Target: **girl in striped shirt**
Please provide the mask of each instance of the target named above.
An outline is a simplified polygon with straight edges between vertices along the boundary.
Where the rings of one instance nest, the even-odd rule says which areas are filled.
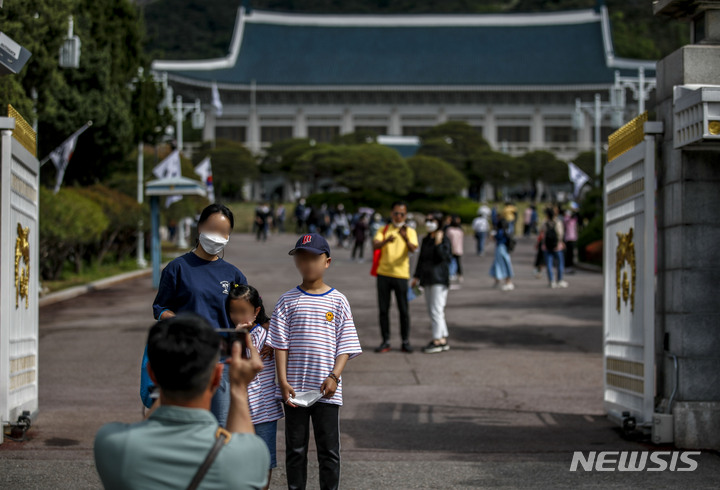
[[[242,284],[231,284],[226,304],[229,318],[231,322],[237,329],[245,328],[249,329],[253,346],[263,357],[263,369],[248,386],[248,400],[251,418],[254,425],[256,434],[264,440],[270,453],[270,466],[268,478],[268,489],[272,473],[272,469],[276,467],[276,443],[277,421],[284,416],[280,402],[275,396],[275,363],[272,349],[265,349],[268,328],[270,320],[265,311],[260,294],[253,286]]]

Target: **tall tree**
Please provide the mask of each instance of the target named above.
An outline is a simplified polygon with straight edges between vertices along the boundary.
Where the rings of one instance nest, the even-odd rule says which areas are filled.
[[[420,155],[416,155],[407,159],[407,161],[413,173],[413,185],[411,191],[426,197],[444,197],[458,195],[461,191],[467,187],[467,180],[461,172],[445,161],[435,157]]]
[[[240,143],[221,139],[216,141],[216,145],[209,153],[212,163],[213,183],[218,200],[226,199],[241,200],[249,196],[242,196],[242,188],[244,184],[257,178],[260,174],[259,166],[255,158],[249,150]]]
[[[471,172],[474,179],[482,183],[487,183],[493,186],[497,194],[497,190],[504,185],[513,184],[525,181],[527,178],[527,167],[526,162],[507,154],[486,149],[488,150],[482,150],[473,155],[473,161]]]
[[[112,162],[121,160],[133,145],[135,123],[131,109],[131,82],[145,60],[142,50],[144,27],[136,5],[129,0],[32,0],[24,2],[6,2],[0,14],[4,32],[31,51],[32,55],[28,63],[18,76],[0,78],[0,104],[13,103],[29,121],[38,120],[38,154],[42,158],[88,120],[93,120],[93,127],[81,136],[71,163],[66,172],[65,181],[85,183],[100,180],[109,174]],[[74,16],[74,32],[81,40],[82,46],[79,69],[63,69],[58,66],[58,53],[60,45],[67,34],[69,15]],[[52,172],[43,171],[41,175],[45,182],[55,177]],[[37,93],[36,110],[33,109],[32,91]]]
[[[421,135],[422,143],[418,151],[419,155],[433,156],[444,160],[452,165],[466,177],[470,185],[470,194],[474,196],[478,195],[482,181],[472,170],[474,163],[474,156],[490,149],[489,145],[477,129],[462,121],[450,121],[433,127]]]
[[[341,151],[340,163],[337,168],[337,183],[346,187],[352,191],[377,191],[387,194],[402,196],[407,194],[413,184],[413,173],[409,165],[396,150],[380,144],[363,144],[359,145],[338,147]]]
[[[539,197],[538,186],[539,183],[553,184],[557,183],[568,182],[568,167],[566,163],[558,159],[553,153],[548,151],[539,150],[537,151],[529,152],[518,158],[524,162],[529,183],[533,189],[533,194]]]

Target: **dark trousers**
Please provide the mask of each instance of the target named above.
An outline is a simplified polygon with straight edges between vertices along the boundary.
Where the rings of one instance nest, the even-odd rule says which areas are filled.
[[[383,342],[389,342],[390,338],[390,324],[389,313],[391,298],[391,294],[394,290],[398,306],[400,321],[401,336],[403,342],[408,342],[410,326],[409,313],[407,296],[408,292],[408,280],[380,275],[378,273],[377,280],[377,287],[379,311],[379,321]]]
[[[538,244],[538,249],[536,255],[535,263],[534,264],[535,268],[540,268],[544,265],[546,260],[545,258],[545,254],[542,249],[543,248],[539,245]]]
[[[453,254],[453,258],[455,259],[457,267],[457,274],[458,276],[462,276],[463,274],[462,268],[461,259],[462,256]]]
[[[565,251],[565,268],[574,268],[574,259],[575,241],[570,241],[565,243],[566,246]]]
[[[354,259],[356,256],[356,254],[359,250],[359,258],[363,259],[364,249],[364,240],[361,241],[356,239],[352,251],[352,255],[350,256]]]
[[[309,443],[309,432],[311,419],[317,449],[319,468],[319,480],[321,489],[339,489],[340,469],[340,443],[339,420],[339,405],[319,402],[307,408],[285,406],[286,471],[289,489],[305,489],[307,480],[307,455]]]

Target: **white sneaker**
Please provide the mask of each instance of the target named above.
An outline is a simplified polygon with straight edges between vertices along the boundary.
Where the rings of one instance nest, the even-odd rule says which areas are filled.
[[[558,283],[554,281],[550,283],[549,287],[553,289],[558,288]]]
[[[515,289],[515,287],[513,283],[507,283],[509,284],[504,284],[501,289],[503,291],[510,291]]]
[[[566,281],[562,280],[558,282],[557,285],[558,288],[568,288],[569,284]]]

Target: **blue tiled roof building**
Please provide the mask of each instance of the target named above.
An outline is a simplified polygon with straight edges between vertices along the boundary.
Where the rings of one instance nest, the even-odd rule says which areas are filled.
[[[272,142],[289,137],[308,137],[321,141],[360,129],[392,136],[416,136],[429,127],[448,120],[464,120],[479,130],[492,146],[516,154],[535,149],[549,149],[566,159],[592,147],[592,121],[579,130],[571,127],[576,98],[589,102],[599,92],[606,101],[617,75],[637,76],[640,69],[648,79],[655,76],[655,62],[619,58],[614,55],[607,9],[603,5],[596,9],[534,14],[406,15],[355,15],[301,14],[239,9],[228,56],[216,59],[176,61],[155,60],[153,70],[166,73],[175,93],[187,99],[199,98],[206,109],[205,139],[226,138],[241,141],[257,152]],[[211,107],[212,86],[217,86],[223,108],[221,117]],[[625,119],[632,117],[637,103],[628,91]],[[602,121],[604,136],[611,131],[608,114]]]

